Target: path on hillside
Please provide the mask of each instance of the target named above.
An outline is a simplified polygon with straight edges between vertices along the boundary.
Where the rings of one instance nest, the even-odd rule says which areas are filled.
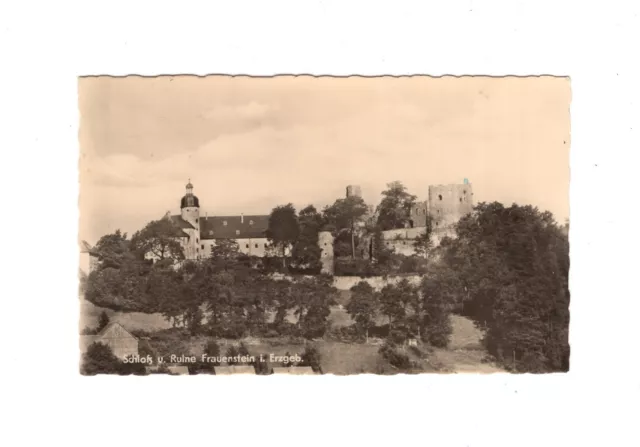
[[[449,371],[457,373],[489,373],[506,372],[505,370],[491,363],[483,363],[482,360],[486,355],[486,351],[481,343],[482,332],[478,330],[470,319],[456,315],[452,315],[451,319],[453,331],[449,345],[447,349],[436,349],[433,353],[433,362]]]

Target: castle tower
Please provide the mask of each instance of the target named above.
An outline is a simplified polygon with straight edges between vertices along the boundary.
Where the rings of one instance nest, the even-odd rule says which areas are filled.
[[[189,239],[185,246],[185,257],[188,259],[198,259],[200,256],[200,228],[199,215],[200,209],[199,204],[199,200],[193,193],[193,186],[190,181],[186,186],[186,193],[181,200],[181,216],[183,220],[191,224],[195,229],[182,230],[189,235]]]
[[[190,181],[186,186],[186,193],[181,200],[181,213],[182,219],[188,222],[196,228],[199,228],[199,200],[193,193],[193,186]]]
[[[353,196],[362,198],[361,186],[357,185],[348,185],[346,188],[346,198],[351,197]]]
[[[318,234],[318,246],[322,249],[321,256],[322,270],[321,268],[321,273],[333,275],[334,271],[334,254],[333,245],[334,239],[332,233],[329,231],[320,231]]]
[[[464,216],[472,212],[473,208],[473,193],[472,186],[466,178],[464,184],[439,185],[429,186],[428,205],[428,211],[433,220],[433,229],[436,231],[450,228]]]

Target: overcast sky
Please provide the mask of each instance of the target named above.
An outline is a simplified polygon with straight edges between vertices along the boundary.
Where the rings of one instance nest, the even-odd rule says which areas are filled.
[[[400,179],[421,201],[426,199],[429,184],[461,183],[465,177],[473,184],[476,201],[531,204],[552,212],[560,223],[569,216],[570,80],[547,77],[517,78],[455,77],[437,78],[337,78],[283,77],[271,78],[178,76],[174,77],[83,78],[79,81],[81,214],[80,238],[94,244],[100,236],[118,228],[131,233],[168,211],[177,214],[185,185],[190,178],[201,204],[201,215],[268,214],[274,206],[291,202],[299,208],[313,203],[318,209],[344,195],[346,184],[360,184],[366,203],[377,205],[386,183]]]

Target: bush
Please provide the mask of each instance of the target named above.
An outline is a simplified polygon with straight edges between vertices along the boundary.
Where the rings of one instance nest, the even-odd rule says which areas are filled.
[[[321,356],[316,348],[312,346],[307,346],[307,347],[301,356],[302,360],[298,366],[309,366],[316,372],[322,373],[322,369],[320,364],[321,360]]]
[[[335,261],[334,268],[335,275],[342,276],[355,276],[364,277],[379,276],[384,273],[374,264],[370,260],[364,259],[339,259]]]
[[[82,356],[80,372],[84,375],[111,374],[117,374],[120,372],[122,363],[120,361],[113,353],[110,347],[101,343],[94,343],[89,346],[87,350]]]
[[[379,352],[383,358],[389,362],[392,365],[399,369],[407,369],[411,368],[412,364],[408,356],[399,352],[395,349],[389,344],[385,343],[379,350]]]

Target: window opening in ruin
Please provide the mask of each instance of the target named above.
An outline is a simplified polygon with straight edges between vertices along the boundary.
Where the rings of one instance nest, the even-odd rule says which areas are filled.
[[[462,198],[460,198],[459,201],[462,202]]]
[[[204,244],[200,246],[202,247],[201,248],[204,250],[205,246],[204,248]]]
[[[198,219],[196,217],[195,222],[198,223]]]
[[[437,196],[439,197],[439,200],[442,200],[442,195]]]
[[[236,235],[239,235],[240,234],[240,230],[236,230]]]
[[[249,248],[249,244],[246,244],[246,248],[248,249]]]
[[[256,248],[258,248],[258,244],[256,242],[255,247]]]
[[[223,225],[226,226],[227,226],[227,221],[223,221]]]

